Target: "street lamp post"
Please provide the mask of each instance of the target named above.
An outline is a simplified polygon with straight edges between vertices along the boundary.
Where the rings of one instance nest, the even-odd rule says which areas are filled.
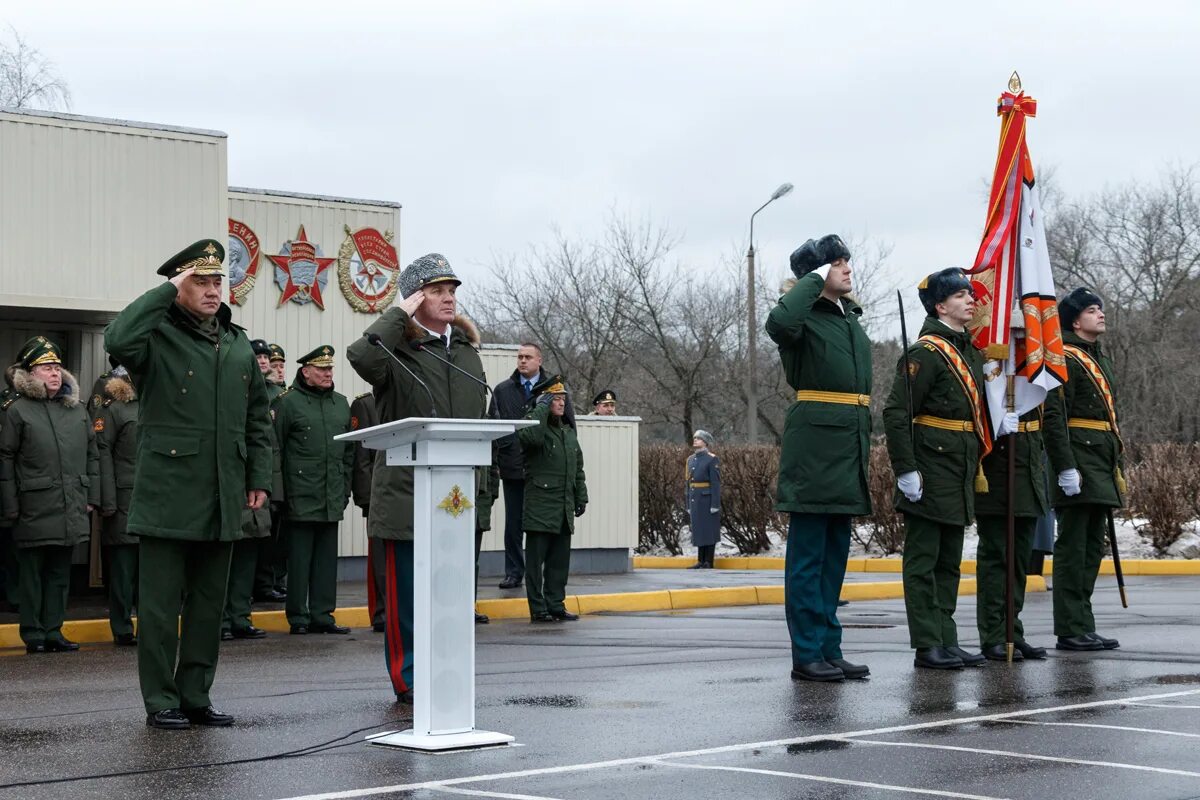
[[[748,349],[748,370],[747,381],[748,385],[747,430],[749,444],[757,444],[758,412],[757,383],[757,332],[755,282],[755,253],[753,233],[755,216],[771,203],[791,192],[794,187],[789,183],[784,183],[772,194],[768,201],[761,206],[750,216],[750,240],[747,256]]]

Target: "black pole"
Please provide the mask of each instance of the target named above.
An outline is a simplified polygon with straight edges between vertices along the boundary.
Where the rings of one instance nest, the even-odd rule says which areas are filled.
[[[1109,543],[1114,565],[1114,572],[1116,577],[1123,609],[1128,607],[1123,571],[1121,565],[1116,536],[1114,518],[1112,508],[1107,511],[1107,522]]]

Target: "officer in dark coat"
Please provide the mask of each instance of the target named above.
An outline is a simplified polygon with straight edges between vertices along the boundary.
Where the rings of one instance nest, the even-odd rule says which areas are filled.
[[[1123,473],[1123,446],[1118,426],[1117,401],[1113,366],[1098,340],[1107,331],[1102,299],[1088,288],[1077,288],[1058,303],[1068,372],[1068,382],[1049,394],[1045,404],[1046,446],[1057,481],[1052,502],[1058,514],[1058,532],[1053,561],[1053,586],[1054,624],[1058,650],[1091,651],[1117,648],[1119,641],[1097,634],[1091,599],[1104,551],[1109,514],[1122,506],[1126,488]]]
[[[952,268],[929,275],[919,286],[920,300],[928,313],[919,338],[899,361],[896,377],[883,413],[889,454],[897,480],[896,508],[904,515],[906,531],[902,570],[911,647],[916,650],[915,666],[938,669],[956,669],[983,664],[987,659],[960,648],[954,616],[957,602],[965,527],[974,520],[976,491],[985,489],[980,461],[991,447],[991,431],[984,390],[983,360],[966,327],[975,314],[973,287],[960,269]],[[913,417],[909,417],[909,386]]]
[[[798,279],[769,314],[765,329],[777,346],[789,386],[797,393],[787,415],[780,461],[776,510],[790,514],[785,570],[785,609],[792,645],[793,679],[820,681],[866,678],[870,668],[845,660],[841,649],[842,629],[836,614],[848,556],[852,517],[871,513],[868,481],[870,417],[869,404],[872,382],[870,343],[860,323],[861,308],[848,297],[852,287],[851,253],[839,236],[832,234],[806,242],[791,255],[791,269]]]
[[[520,586],[525,573],[522,515],[525,480],[522,451],[515,433],[497,440],[497,463],[500,473],[505,504],[505,576],[498,586],[503,589],[512,589]],[[550,377],[542,367],[541,347],[535,343],[527,342],[520,345],[517,352],[517,368],[510,377],[494,386],[487,416],[497,419],[522,419],[530,408],[533,387]],[[573,429],[575,425],[574,411],[568,398],[564,419]]]
[[[461,283],[444,256],[432,252],[414,261],[399,275],[398,286],[403,299],[385,312],[367,328],[366,335],[380,337],[378,346],[365,337],[347,347],[347,358],[357,373],[372,385],[380,424],[410,417],[429,417],[433,409],[440,418],[482,419],[486,414],[485,388],[421,348],[432,350],[480,381],[486,380],[478,350],[480,337],[473,323],[457,313],[456,290]],[[372,481],[368,535],[384,546],[387,571],[385,653],[390,679],[398,702],[412,703],[413,659],[413,600],[414,476],[412,468],[385,467],[385,451],[377,451]],[[413,373],[420,378],[429,392],[413,379]]]
[[[286,598],[287,545],[286,538],[286,529],[283,522],[285,511],[285,497],[281,480],[276,480],[272,490],[267,518],[270,525],[269,533],[265,535],[258,534],[258,523],[251,519],[247,520],[248,526],[255,531],[256,546],[247,546],[247,552],[254,549],[256,562],[253,579],[253,599],[260,602],[280,602]],[[260,338],[250,341],[259,367],[266,382],[269,403],[273,402],[287,387],[281,372],[286,360],[283,349],[278,344],[270,344]],[[271,433],[275,459],[279,460],[278,446],[272,426]],[[238,556],[236,547],[234,557],[236,563]],[[244,618],[249,626],[249,615]]]
[[[69,584],[72,548],[90,534],[90,511],[101,503],[98,458],[93,428],[74,376],[62,368],[61,350],[46,338],[38,335],[24,344],[13,379],[17,395],[6,401],[0,440],[0,514],[13,523],[13,535],[20,574],[20,634],[28,653],[78,650],[78,645],[66,639],[62,634]]]
[[[593,409],[589,416],[615,416],[617,413],[617,397],[614,391],[610,389],[604,389],[595,396],[592,401]]]
[[[14,545],[12,538],[12,522],[0,512],[0,610],[15,611],[19,605],[18,593],[19,578]],[[0,389],[0,432],[4,426],[4,409],[17,394],[12,384],[13,371],[20,365],[12,364],[4,370],[4,385]]]
[[[688,459],[686,468],[687,476],[685,491],[688,506],[692,544],[698,548],[697,563],[689,569],[712,569],[714,564],[715,546],[720,540],[720,514],[721,492],[719,458],[709,449],[716,443],[711,433],[698,429],[693,435],[693,447],[695,451]]]
[[[129,369],[139,393],[139,438],[136,471],[127,531],[140,536],[138,660],[140,684],[150,727],[180,729],[193,725],[229,726],[233,718],[214,709],[209,698],[219,653],[221,623],[232,543],[242,537],[242,510],[262,508],[271,487],[272,456],[266,386],[244,330],[231,322],[231,309],[223,303],[223,245],[215,240],[200,240],[169,259],[157,272],[169,280],[133,301],[105,330],[105,348]]]
[[[132,623],[137,584],[139,539],[127,531],[136,462],[139,403],[126,368],[115,365],[102,389],[105,399],[94,413],[94,427],[98,445],[101,486],[101,532],[106,564],[105,575],[108,593],[110,627],[115,643],[122,646],[134,646],[137,642]]]
[[[385,629],[386,605],[384,599],[386,568],[383,546],[368,536],[368,549],[367,604],[374,632],[382,633]],[[369,518],[371,480],[373,475],[374,451],[364,447],[361,442],[355,442],[353,450],[353,464],[351,480],[352,498],[355,505],[361,509],[364,519]],[[379,423],[372,392],[366,392],[357,396],[350,404],[350,422],[352,430],[371,427]]]
[[[541,382],[533,390],[535,405],[525,418],[538,421],[539,425],[520,429],[517,433],[524,458],[525,480],[523,525],[526,536],[526,586],[531,622],[577,621],[578,616],[565,609],[565,590],[569,573],[571,541],[575,518],[583,515],[588,500],[582,454],[574,428],[565,422],[567,391],[562,377],[555,375]]]
[[[291,634],[323,633],[348,634],[350,629],[335,622],[337,571],[338,527],[350,498],[354,448],[333,438],[351,430],[349,405],[345,397],[333,389],[334,347],[324,344],[302,357],[293,385],[275,400],[271,409],[282,458],[287,506],[289,590],[286,607]]]

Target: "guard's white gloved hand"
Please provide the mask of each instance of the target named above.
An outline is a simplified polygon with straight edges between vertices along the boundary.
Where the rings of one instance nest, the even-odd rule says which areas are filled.
[[[827,264],[812,271],[819,275],[823,282],[827,279],[828,275],[831,270],[832,264]]]
[[[998,436],[1003,436],[1009,434],[1016,433],[1019,428],[1019,416],[1015,413],[1006,413],[1003,418],[999,427]]]
[[[897,480],[897,485],[899,489],[910,502],[917,502],[921,500],[923,493],[921,477],[919,471],[910,471],[899,476]]]
[[[711,507],[710,509],[710,513],[712,514],[716,514],[720,512],[720,508],[718,507]]]
[[[1080,472],[1074,468],[1061,471],[1058,475],[1057,480],[1058,485],[1066,496],[1073,496],[1077,495],[1081,492],[1082,480]]]

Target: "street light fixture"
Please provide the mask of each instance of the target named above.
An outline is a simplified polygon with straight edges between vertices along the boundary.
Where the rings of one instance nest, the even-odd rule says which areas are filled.
[[[750,216],[750,241],[747,256],[748,345],[748,385],[747,436],[750,444],[757,444],[758,410],[757,385],[757,354],[756,350],[757,332],[755,288],[755,254],[753,233],[755,216],[773,202],[789,194],[793,188],[792,183],[784,183],[778,187],[768,200]]]

